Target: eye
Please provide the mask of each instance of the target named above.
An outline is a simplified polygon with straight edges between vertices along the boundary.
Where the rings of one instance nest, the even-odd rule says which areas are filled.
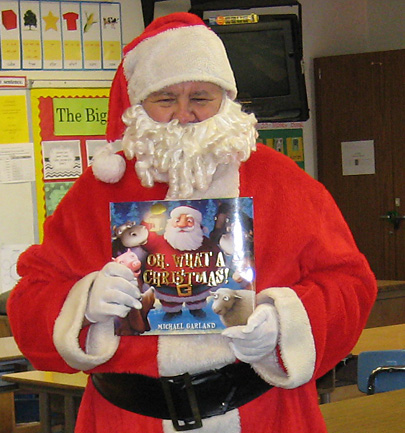
[[[225,301],[229,301],[230,299],[230,297],[226,295],[226,296],[223,297],[224,302]]]
[[[161,98],[160,98],[155,101],[154,102],[163,106],[164,107],[170,106],[176,102],[176,100],[175,98],[167,97],[163,97]]]
[[[198,103],[205,103],[210,101],[210,99],[198,97],[193,97],[195,98],[191,98],[192,101]]]
[[[218,299],[219,295],[218,297],[218,294],[216,294],[212,297],[214,297],[214,299]]]

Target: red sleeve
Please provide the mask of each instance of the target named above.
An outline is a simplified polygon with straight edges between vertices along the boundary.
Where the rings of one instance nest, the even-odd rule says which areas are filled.
[[[259,291],[272,287],[290,287],[295,291],[307,312],[315,345],[316,355],[315,376],[319,377],[329,370],[350,353],[366,323],[377,294],[376,280],[363,254],[359,251],[348,227],[334,200],[322,185],[300,169],[294,161],[264,146],[260,147],[241,168],[241,196],[252,196],[254,200],[254,229],[255,259],[257,274],[257,287]]]

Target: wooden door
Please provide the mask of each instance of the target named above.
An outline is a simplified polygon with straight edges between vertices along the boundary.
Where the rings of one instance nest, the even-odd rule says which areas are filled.
[[[397,51],[327,57],[315,59],[314,66],[315,76],[318,165],[319,179],[333,195],[349,225],[360,249],[367,257],[378,279],[398,279],[405,280],[405,220],[396,229],[392,223],[393,219],[381,218],[391,212],[397,212],[399,216],[405,214],[405,101],[405,49]],[[343,176],[342,169],[341,143],[345,142],[373,140],[375,156],[375,174],[355,175]]]

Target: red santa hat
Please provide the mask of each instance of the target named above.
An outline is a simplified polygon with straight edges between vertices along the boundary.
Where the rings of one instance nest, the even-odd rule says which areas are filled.
[[[216,84],[225,90],[231,98],[235,99],[237,92],[234,76],[222,41],[197,15],[181,12],[171,14],[157,19],[147,26],[142,34],[136,38],[124,48],[124,57],[116,73],[110,92],[109,112],[107,128],[107,141],[114,141],[121,138],[125,128],[122,119],[122,115],[129,106],[142,102],[148,95],[167,86],[187,81],[203,81]]]

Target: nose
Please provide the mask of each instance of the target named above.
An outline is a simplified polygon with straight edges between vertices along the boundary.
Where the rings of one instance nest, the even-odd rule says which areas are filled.
[[[181,215],[178,221],[177,225],[179,228],[183,228],[187,227],[187,219],[186,215]]]
[[[178,120],[180,124],[186,124],[191,123],[196,121],[196,117],[189,103],[180,101],[177,105],[175,110],[173,114],[172,120],[177,119]]]

